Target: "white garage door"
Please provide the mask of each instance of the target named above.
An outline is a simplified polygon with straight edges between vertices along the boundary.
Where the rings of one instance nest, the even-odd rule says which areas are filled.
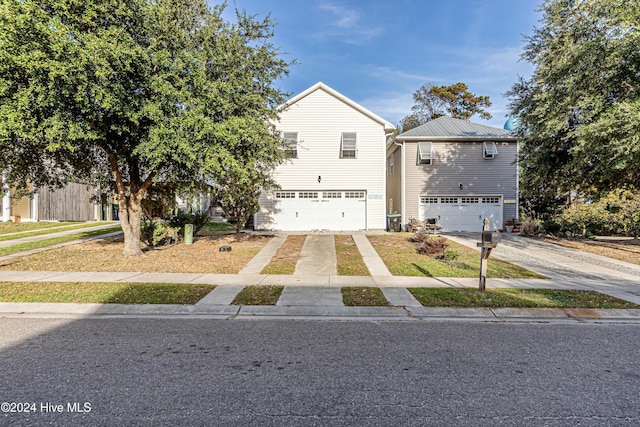
[[[310,231],[315,230],[350,231],[366,229],[366,191],[339,191],[331,190],[329,191],[275,191],[274,210],[274,229],[286,231]]]
[[[438,224],[442,227],[442,231],[482,231],[483,223],[484,218],[489,218],[491,231],[502,227],[502,196],[423,196],[420,197],[419,212],[419,219],[422,220],[428,218],[438,218]]]

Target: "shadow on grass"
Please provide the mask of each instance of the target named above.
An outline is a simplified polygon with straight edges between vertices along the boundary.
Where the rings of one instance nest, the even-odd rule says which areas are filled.
[[[0,282],[0,301],[5,302],[73,303],[116,304],[168,304],[191,305],[196,303],[214,289],[215,285],[177,284],[171,283],[77,282]]]

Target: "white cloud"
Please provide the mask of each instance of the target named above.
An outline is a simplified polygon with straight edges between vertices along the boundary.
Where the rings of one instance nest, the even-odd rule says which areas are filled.
[[[314,34],[314,37],[321,40],[330,39],[339,39],[340,41],[348,44],[361,45],[369,44],[374,38],[380,35],[384,32],[379,26],[371,25],[362,22],[362,14],[358,9],[338,5],[330,2],[316,5],[317,9],[325,13],[328,18],[324,23],[324,29]]]

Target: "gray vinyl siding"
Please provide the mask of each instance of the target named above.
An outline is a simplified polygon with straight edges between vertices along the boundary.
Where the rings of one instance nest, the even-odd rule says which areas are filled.
[[[419,197],[425,195],[454,195],[458,196],[475,195],[501,195],[504,201],[511,201],[517,199],[517,142],[496,142],[498,153],[494,159],[483,159],[483,142],[432,142],[432,150],[434,158],[431,165],[417,165],[418,142],[405,142],[406,152],[406,214],[403,218],[404,223],[410,218],[418,218]],[[516,217],[516,203],[503,203],[503,218]],[[458,188],[461,182],[464,189]]]
[[[389,213],[395,212],[402,213],[402,174],[401,147],[393,145],[389,148],[387,160],[387,172],[386,201],[387,205],[386,212]],[[388,168],[389,160],[392,156],[394,159],[394,169],[393,174],[390,174]],[[389,199],[393,199],[393,206],[389,206]]]

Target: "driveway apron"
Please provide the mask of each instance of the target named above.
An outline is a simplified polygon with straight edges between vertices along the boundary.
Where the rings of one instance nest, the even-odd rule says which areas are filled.
[[[332,276],[337,274],[335,244],[333,235],[323,235],[309,234],[306,239],[297,262],[294,275],[327,275]]]

